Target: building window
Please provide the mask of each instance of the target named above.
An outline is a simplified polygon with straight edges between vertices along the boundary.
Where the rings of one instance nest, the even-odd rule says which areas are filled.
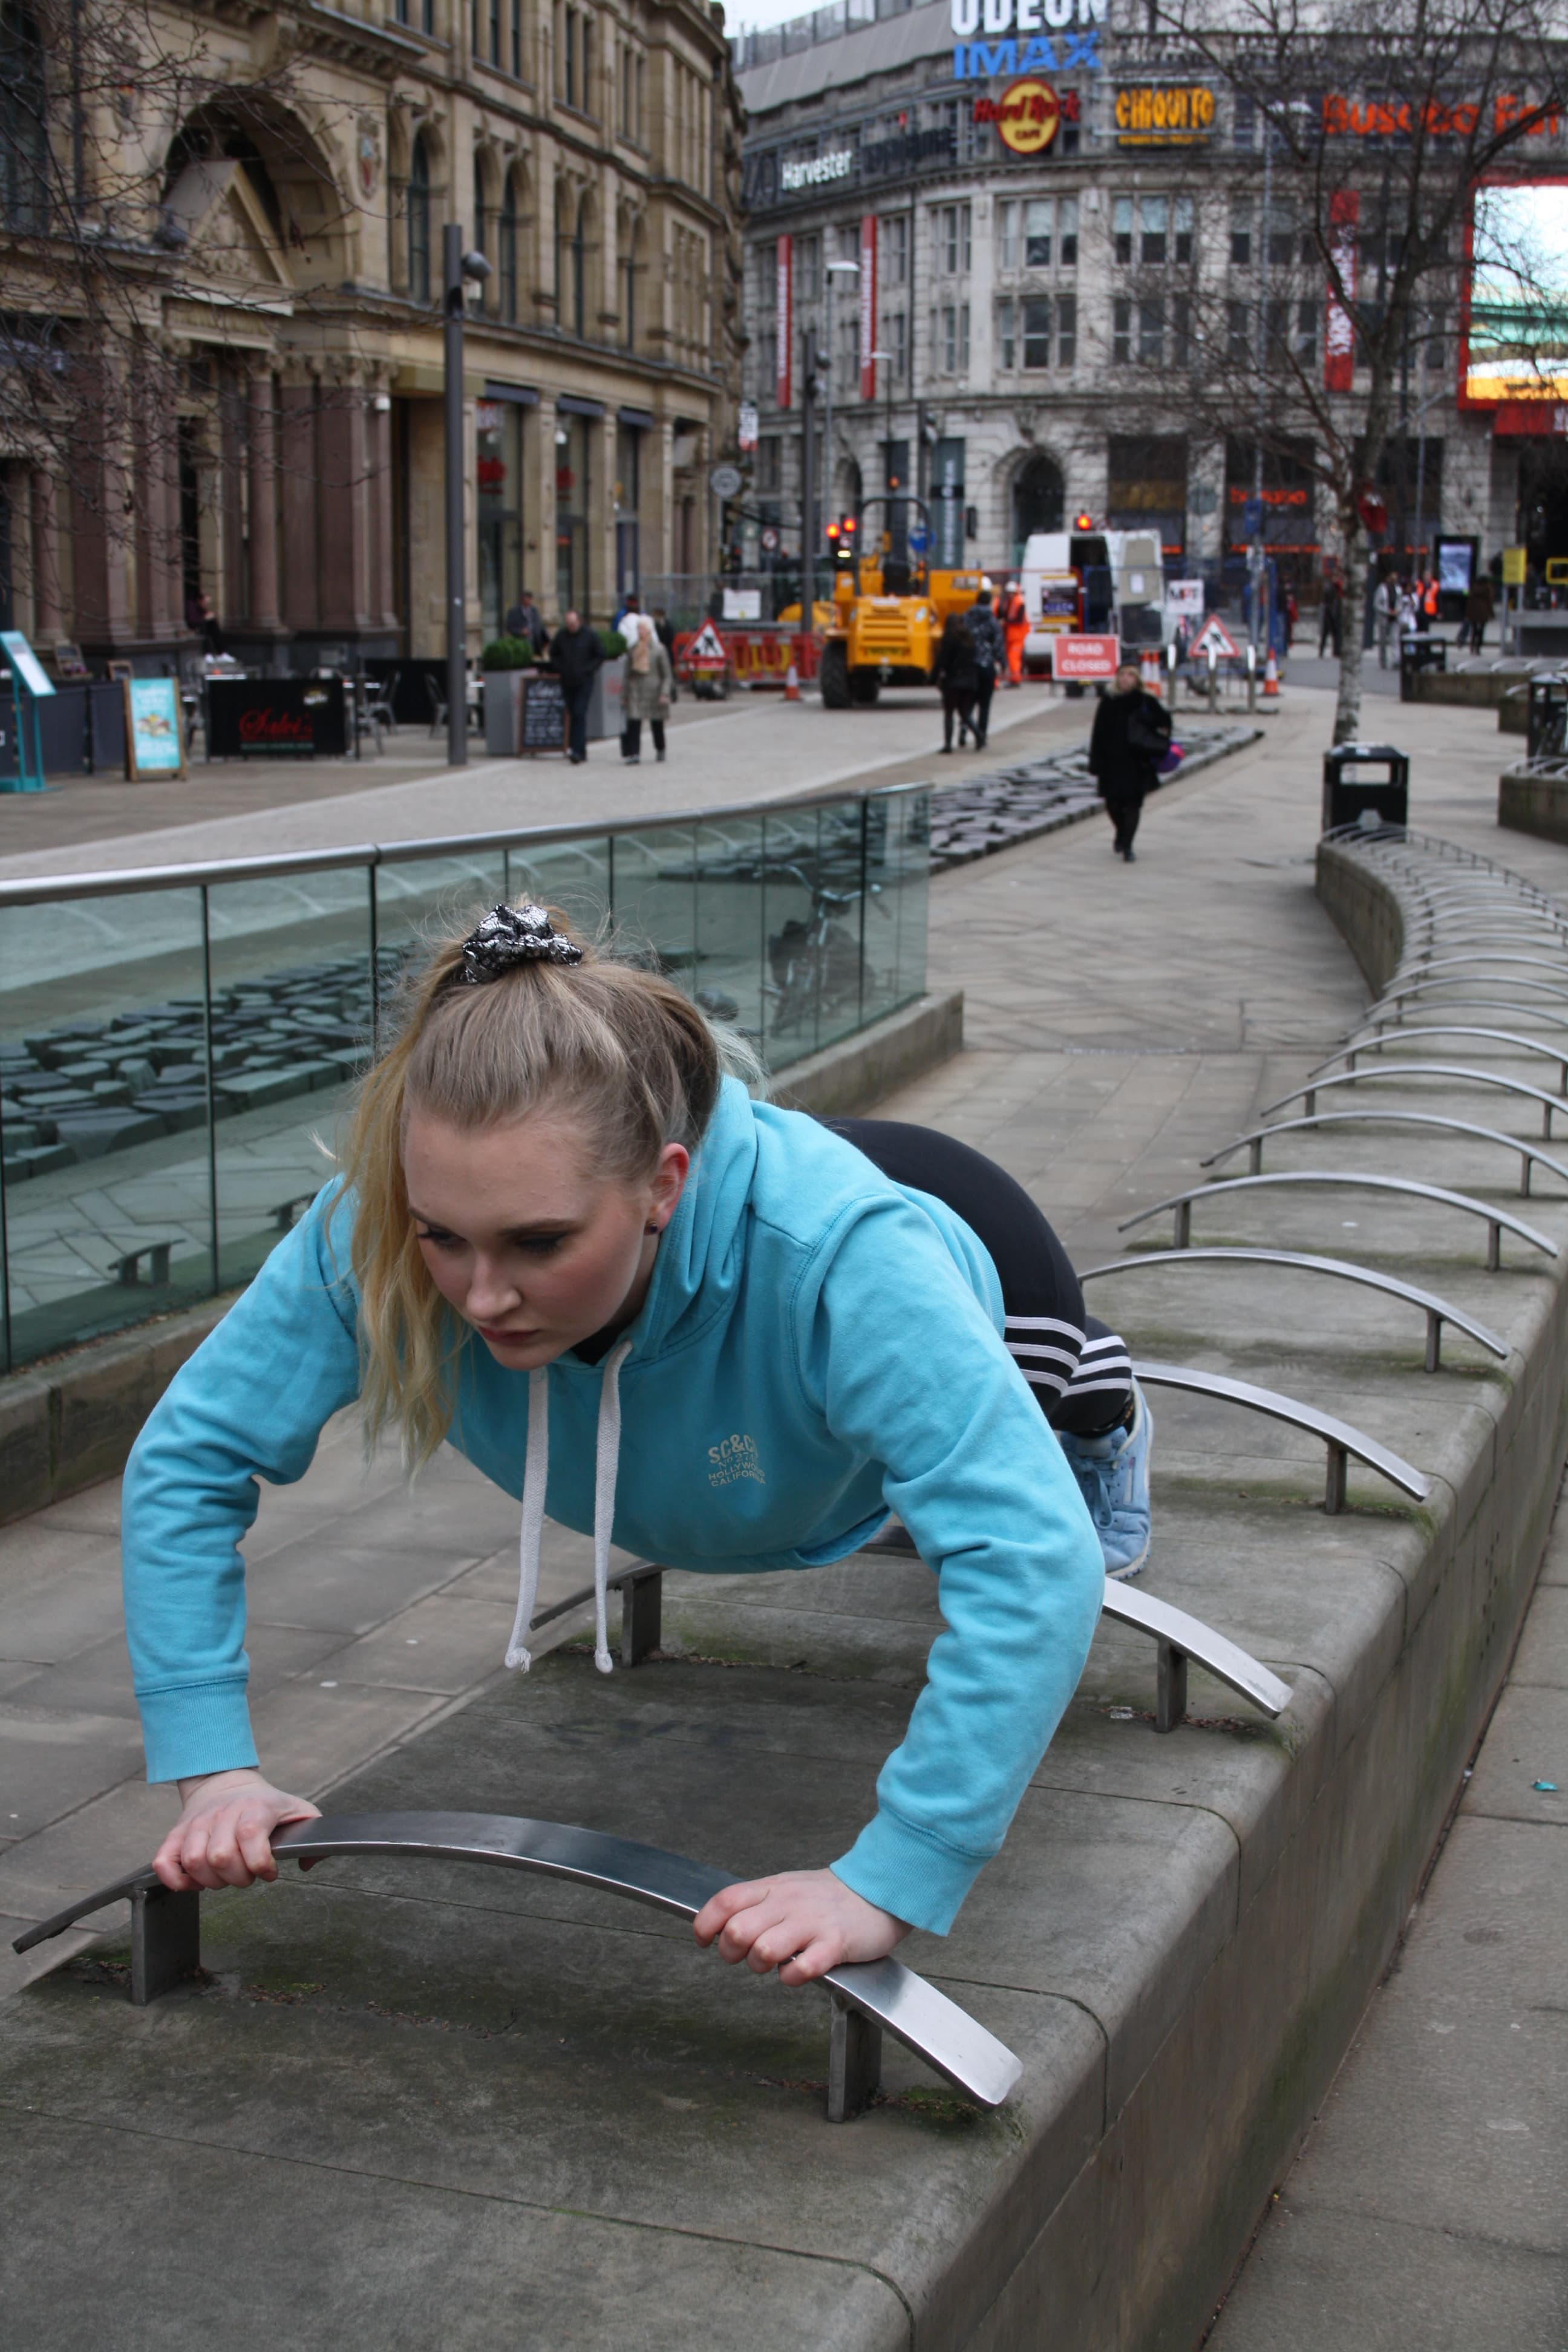
[[[1441,373],[1446,369],[1448,357],[1445,330],[1446,320],[1445,314],[1439,311],[1430,314],[1426,322],[1424,332],[1425,347],[1425,367],[1428,373]],[[1314,347],[1317,310],[1315,303],[1304,302],[1300,306],[1302,313],[1301,327],[1304,331],[1310,316],[1314,332]]]
[[[1163,266],[1167,257],[1169,204],[1164,196],[1143,196],[1140,203],[1141,228],[1140,260],[1144,267]]]
[[[623,341],[626,351],[635,351],[637,342],[637,286],[640,256],[640,230],[634,227],[629,233],[630,240],[622,267],[623,276]]]
[[[1113,200],[1113,257],[1116,265],[1130,266],[1132,258],[1132,198],[1120,195]]]
[[[795,262],[797,280],[797,298],[803,303],[814,303],[820,299],[822,279],[820,237],[815,233],[798,239],[795,249]]]
[[[776,493],[782,488],[782,443],[778,436],[769,436],[759,438],[757,456],[757,486],[760,493]]]
[[[1078,257],[1078,200],[1076,196],[1067,196],[1059,200],[1058,264],[1062,269],[1075,268]]]
[[[941,329],[940,366],[944,373],[956,376],[966,375],[969,364],[969,304],[951,304],[942,305],[940,313]]]
[[[1227,362],[1247,367],[1251,365],[1251,306],[1243,301],[1232,299],[1226,303],[1227,325]]]
[[[883,217],[879,224],[879,251],[883,284],[889,287],[907,285],[909,270],[909,215],[902,213]]]
[[[477,530],[482,632],[487,640],[500,635],[504,614],[518,599],[522,584],[522,410],[511,403],[480,401],[475,407],[477,457]]]
[[[1233,267],[1249,267],[1252,259],[1252,209],[1250,204],[1244,201],[1236,201],[1231,206],[1229,259]]]
[[[1190,267],[1194,257],[1194,203],[1191,196],[1177,196],[1173,201],[1172,224],[1174,260],[1178,267]]]
[[[1237,149],[1250,150],[1254,147],[1256,139],[1256,111],[1254,100],[1249,95],[1238,92],[1234,100],[1232,127],[1232,143]]]
[[[487,209],[485,200],[484,174],[479,156],[476,153],[474,163],[473,196],[474,244],[478,250],[488,257],[489,249],[487,238]]]
[[[1011,370],[1016,365],[1016,304],[1012,297],[1000,299],[996,306],[997,342],[1000,367],[1006,372]]]
[[[1112,304],[1112,364],[1124,365],[1130,363],[1132,303],[1126,298],[1116,298]]]
[[[1165,308],[1163,298],[1142,299],[1139,305],[1139,361],[1142,365],[1157,368],[1163,365],[1163,356]]]
[[[0,11],[0,217],[7,226],[25,232],[41,232],[47,226],[47,141],[43,46],[35,20],[17,7],[9,5]]]
[[[901,383],[906,380],[909,362],[908,339],[908,321],[902,311],[892,314],[886,323],[889,346],[892,353],[891,372],[894,382]]]
[[[1308,371],[1315,369],[1317,360],[1320,304],[1316,297],[1299,299],[1297,306],[1296,357]],[[1442,368],[1446,363],[1446,356],[1439,342],[1428,346],[1427,363],[1429,368]]]
[[[1018,257],[1017,233],[1018,206],[1015,201],[1005,200],[997,202],[995,216],[998,267],[1009,272],[1016,268]]]
[[[1023,364],[1026,370],[1048,369],[1051,359],[1052,302],[1049,297],[1026,298],[1021,304],[1022,320]]]
[[[1025,206],[1025,265],[1031,268],[1043,268],[1050,267],[1054,228],[1055,201],[1047,198],[1029,200]]]
[[[521,79],[522,73],[522,21],[521,0],[510,0],[510,66],[512,76]]]
[[[778,365],[778,346],[776,328],[771,326],[761,330],[757,339],[757,376],[756,392],[760,403],[772,406],[776,397]]]
[[[571,310],[573,331],[579,338],[585,336],[587,319],[587,228],[588,199],[584,194],[579,201],[576,210],[574,228],[570,249],[571,280]]]
[[[938,267],[946,275],[967,274],[971,268],[972,240],[971,227],[972,209],[968,202],[939,207],[936,214]]]
[[[1071,293],[1059,293],[1056,299],[1058,331],[1058,368],[1063,372],[1071,372],[1076,364],[1077,297]]]
[[[1178,372],[1189,369],[1193,362],[1192,327],[1192,298],[1185,293],[1173,297],[1172,307],[1172,364]]]
[[[489,61],[499,67],[501,61],[502,19],[502,0],[488,0],[488,29],[489,40],[488,50]]]
[[[423,133],[418,133],[413,144],[406,196],[407,273],[409,299],[417,303],[427,304],[431,299],[431,257],[430,249],[431,189],[428,146]]]
[[[518,214],[515,181],[510,173],[504,184],[498,223],[498,251],[497,256],[498,303],[501,319],[514,323],[518,317]]]

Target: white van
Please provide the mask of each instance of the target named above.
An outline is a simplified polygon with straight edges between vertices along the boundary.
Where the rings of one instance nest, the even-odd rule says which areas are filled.
[[[1031,675],[1049,676],[1052,669],[1051,646],[1055,635],[1071,631],[1090,635],[1118,635],[1126,643],[1162,646],[1170,631],[1163,605],[1163,575],[1161,541],[1154,532],[1112,531],[1035,534],[1028,539],[1018,577],[1031,623],[1023,651],[1026,667]],[[1066,583],[1075,574],[1079,584],[1076,616]]]

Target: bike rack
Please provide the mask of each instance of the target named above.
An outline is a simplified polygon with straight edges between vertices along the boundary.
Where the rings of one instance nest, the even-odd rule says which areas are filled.
[[[1324,1508],[1326,1515],[1340,1515],[1346,1507],[1347,1461],[1352,1455],[1419,1502],[1430,1492],[1430,1482],[1407,1462],[1351,1425],[1299,1401],[1241,1381],[1185,1367],[1134,1360],[1133,1377],[1142,1385],[1170,1387],[1232,1402],[1309,1432],[1323,1440],[1328,1452]]]
[[[1269,1138],[1291,1132],[1342,1125],[1409,1125],[1441,1129],[1493,1144],[1521,1155],[1521,1197],[1531,1197],[1532,1163],[1539,1162],[1568,1183],[1568,1165],[1528,1142],[1498,1130],[1437,1114],[1423,1114],[1392,1110],[1346,1110],[1310,1115],[1248,1131],[1198,1163],[1204,1169],[1215,1167],[1245,1147],[1249,1150],[1249,1174],[1262,1174],[1263,1145]]]
[[[270,1841],[279,1859],[314,1862],[346,1854],[467,1861],[567,1880],[690,1919],[737,1876],[658,1848],[566,1824],[485,1813],[416,1811],[324,1817],[280,1827]],[[881,2034],[886,2030],[977,2105],[995,2109],[1012,2095],[1024,2071],[1017,2057],[960,2007],[919,1975],[889,1958],[834,1969],[821,1979],[831,1999],[827,2119],[843,2123],[865,2109],[879,2085]],[[26,1931],[12,1946],[19,1954],[65,1931],[79,1919],[126,1895],[132,1899],[132,2004],[143,2007],[200,1967],[200,1892],[170,1893],[149,1866],[128,1874]]]
[[[1555,1061],[1560,1068],[1560,1092],[1568,1097],[1568,1052],[1511,1033],[1459,1024],[1427,1024],[1400,1027],[1399,1044],[1426,1035],[1473,1038],[1500,1043],[1516,1051],[1536,1055]],[[1358,1054],[1381,1049],[1389,1041],[1381,1033],[1358,1036],[1318,1065],[1309,1075],[1313,1077],[1342,1061],[1353,1070]]]
[[[1331,1088],[1366,1082],[1377,1084],[1397,1077],[1440,1077],[1492,1087],[1537,1102],[1542,1107],[1542,1139],[1552,1140],[1553,1113],[1563,1108],[1560,1098],[1521,1081],[1500,1074],[1465,1066],[1425,1062],[1410,1064],[1380,1064],[1308,1082],[1263,1108],[1262,1118],[1297,1099],[1304,1100],[1309,1117],[1315,1112],[1317,1095]]]
[[[1079,1272],[1080,1283],[1152,1265],[1219,1262],[1261,1265],[1319,1274],[1356,1283],[1418,1307],[1426,1318],[1425,1369],[1429,1374],[1439,1370],[1442,1325],[1450,1321],[1500,1360],[1510,1353],[1507,1342],[1441,1297],[1357,1264],[1321,1256],[1266,1248],[1184,1247],[1143,1253]]]
[[[1467,1195],[1412,1180],[1353,1171],[1292,1171],[1219,1180],[1159,1202],[1118,1226],[1124,1233],[1169,1208],[1174,1211],[1173,1247],[1180,1251],[1189,1246],[1192,1202],[1226,1193],[1290,1185],[1352,1186],[1424,1199],[1481,1217],[1489,1223],[1487,1269],[1493,1272],[1500,1269],[1500,1234],[1504,1227],[1554,1258],[1559,1254],[1556,1243],[1516,1217]]]
[[[1500,950],[1494,953],[1467,953],[1438,958],[1420,957],[1416,960],[1420,969],[1419,975],[1423,980],[1437,971],[1479,964],[1501,964],[1550,971],[1563,978],[1565,968],[1563,961],[1512,953]],[[1402,959],[1400,971],[1407,959]]]
[[[1368,1018],[1432,991],[1494,984],[1544,996],[1554,1003],[1568,1003],[1568,986],[1559,988],[1542,982],[1489,974],[1469,976],[1415,978],[1398,987],[1390,987],[1368,1011]],[[1521,1013],[1535,1009],[1514,1003]]]

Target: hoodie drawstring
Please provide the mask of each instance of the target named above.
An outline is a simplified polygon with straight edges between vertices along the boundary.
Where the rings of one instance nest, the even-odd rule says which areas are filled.
[[[549,1463],[549,1386],[547,1368],[539,1368],[529,1374],[529,1412],[520,1539],[520,1576],[517,1611],[504,1661],[508,1668],[528,1671],[532,1659],[526,1642],[536,1607]],[[617,1479],[621,1415],[618,1382],[620,1370],[634,1343],[628,1338],[617,1343],[605,1363],[596,1437],[594,1531],[595,1547],[595,1665],[603,1675],[614,1671],[607,1638],[607,1587]]]

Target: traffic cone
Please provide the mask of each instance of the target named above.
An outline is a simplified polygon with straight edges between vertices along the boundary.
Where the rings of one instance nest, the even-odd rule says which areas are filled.
[[[1147,646],[1141,654],[1141,683],[1142,690],[1157,698],[1162,695],[1162,689],[1158,651]]]
[[[787,667],[784,685],[784,700],[800,701],[801,696],[796,667],[792,658]]]
[[[1274,649],[1271,646],[1267,656],[1262,692],[1265,698],[1279,697],[1279,690],[1278,663]]]

